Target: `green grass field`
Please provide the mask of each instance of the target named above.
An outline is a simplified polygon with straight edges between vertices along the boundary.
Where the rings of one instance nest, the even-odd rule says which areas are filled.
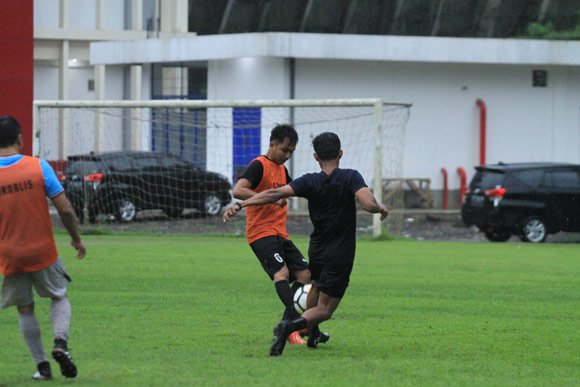
[[[281,358],[268,357],[272,329],[283,311],[271,285],[243,238],[190,236],[85,236],[89,256],[78,262],[64,235],[58,235],[59,248],[73,280],[69,294],[73,308],[70,348],[79,368],[79,376],[73,381],[63,379],[53,361],[53,370],[58,375],[53,385],[63,384],[120,386],[135,385],[358,385],[580,385],[580,246],[572,244],[523,244],[459,243],[361,240],[357,246],[357,259],[348,292],[333,319],[321,326],[333,336],[316,351],[289,345]],[[38,385],[30,380],[34,366],[20,333],[15,308],[0,311],[0,385]],[[47,350],[52,346],[47,300],[37,300],[37,310]],[[294,241],[305,253],[308,240],[300,237]]]

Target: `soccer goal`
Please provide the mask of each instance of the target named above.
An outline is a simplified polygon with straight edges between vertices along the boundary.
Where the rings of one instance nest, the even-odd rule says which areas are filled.
[[[34,101],[34,154],[49,161],[61,176],[68,194],[75,197],[76,214],[91,222],[102,224],[124,224],[123,229],[129,228],[131,223],[168,222],[168,217],[182,222],[188,220],[196,224],[219,222],[210,215],[218,215],[229,200],[220,181],[225,179],[230,187],[252,159],[268,150],[270,130],[278,123],[292,123],[299,134],[299,143],[287,166],[292,177],[320,170],[313,157],[311,141],[315,135],[330,130],[340,136],[344,153],[340,167],[358,169],[379,200],[383,196],[383,178],[402,177],[405,130],[410,112],[410,104],[385,102],[379,99],[327,99],[323,100],[262,100],[240,101],[175,100],[121,101]],[[381,235],[381,225],[376,215],[366,229],[375,236]],[[295,199],[290,206],[290,215],[304,213],[305,205]],[[221,231],[210,227],[199,232]]]

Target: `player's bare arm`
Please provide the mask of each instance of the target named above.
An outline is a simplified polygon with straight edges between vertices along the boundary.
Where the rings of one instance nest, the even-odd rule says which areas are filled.
[[[364,210],[370,213],[381,213],[380,221],[384,220],[388,215],[388,208],[383,204],[379,204],[374,196],[368,187],[363,187],[356,192],[355,196],[357,200],[361,205]]]
[[[252,185],[249,180],[244,178],[240,178],[236,183],[233,189],[233,197],[240,200],[245,200],[250,198],[257,194],[251,187]]]
[[[242,208],[249,206],[258,206],[268,204],[272,204],[289,197],[294,196],[294,190],[288,185],[282,187],[261,192],[241,202],[238,202],[228,208],[225,212],[223,218],[224,221],[230,221],[232,217],[236,215]]]
[[[244,178],[240,178],[235,185],[233,189],[233,197],[240,200],[246,200],[258,194],[251,188],[252,184],[249,180]],[[279,200],[274,203],[282,207],[287,205],[287,200],[283,198]]]
[[[83,259],[86,253],[86,249],[80,237],[78,227],[78,223],[75,212],[65,193],[63,192],[51,199],[58,212],[62,222],[71,237],[71,244],[77,251],[77,259]]]

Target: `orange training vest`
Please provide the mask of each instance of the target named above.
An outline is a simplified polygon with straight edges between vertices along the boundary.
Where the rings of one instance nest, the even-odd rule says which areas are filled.
[[[53,264],[57,259],[58,254],[53,237],[53,231],[47,203],[45,184],[39,159],[25,156],[20,161],[8,167],[0,168],[0,271],[5,277],[21,273],[41,270]]]
[[[281,207],[274,204],[246,207],[247,214],[246,235],[248,243],[252,243],[258,239],[268,236],[280,236],[284,238],[288,238],[288,234],[286,229],[287,211],[287,206]],[[287,184],[286,172],[284,165],[277,164],[264,156],[260,156],[255,159],[262,163],[263,167],[263,175],[259,184],[254,190],[259,193],[266,190],[283,186]]]

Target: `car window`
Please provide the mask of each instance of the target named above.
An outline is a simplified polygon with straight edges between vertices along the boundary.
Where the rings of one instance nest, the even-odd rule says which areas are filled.
[[[191,165],[185,160],[169,155],[167,156],[162,158],[161,161],[162,166],[170,168],[191,168]]]
[[[139,169],[153,169],[158,168],[160,167],[160,163],[157,157],[139,157],[134,160],[134,162]]]
[[[580,177],[577,171],[570,170],[560,170],[558,171],[550,171],[546,173],[545,186],[549,187],[558,188],[575,188],[580,187]]]
[[[507,178],[505,183],[506,187],[513,191],[526,191],[530,189],[535,189],[542,183],[544,175],[544,171],[541,169],[534,169],[530,170],[515,171],[511,172]]]
[[[123,172],[128,171],[133,169],[133,167],[129,158],[125,157],[120,157],[109,160],[108,163],[109,169],[112,171]]]
[[[494,188],[498,186],[498,185],[502,185],[505,178],[505,174],[497,172],[487,171],[478,171],[470,183],[470,187],[471,191],[478,189],[484,190]]]
[[[93,173],[102,172],[102,168],[100,168],[98,162],[94,161],[89,161],[79,160],[81,161],[76,161],[70,164],[69,165],[66,170],[66,175],[72,176],[73,175],[84,176]]]

